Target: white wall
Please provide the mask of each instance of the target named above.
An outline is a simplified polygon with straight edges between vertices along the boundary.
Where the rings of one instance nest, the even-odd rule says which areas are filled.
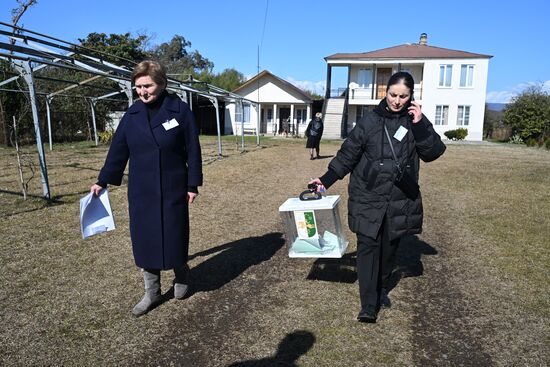
[[[257,109],[255,104],[250,105],[250,121],[243,124],[239,121],[236,121],[235,114],[236,107],[235,103],[226,103],[225,114],[226,124],[226,128],[225,133],[230,135],[231,131],[234,135],[241,135],[241,126],[243,126],[245,130],[250,129],[256,129],[257,125],[258,118],[257,113]],[[243,110],[246,103],[243,101]]]
[[[488,67],[488,59],[458,59],[452,60],[447,59],[443,60],[430,60],[425,62],[424,77],[424,95],[422,101],[422,111],[433,124],[437,132],[444,138],[443,133],[448,130],[452,130],[461,127],[468,129],[468,135],[465,140],[481,141],[483,136],[483,126]],[[473,87],[469,88],[459,87],[461,67],[462,64],[474,65]],[[438,86],[439,80],[439,68],[441,64],[453,64],[451,84],[451,88],[441,87]],[[448,125],[435,125],[435,111],[437,105],[449,105]],[[468,126],[457,126],[457,111],[459,105],[470,105],[470,120]]]
[[[462,127],[468,129],[466,140],[481,141],[483,137],[483,124],[489,59],[485,58],[478,59],[429,59],[412,62],[401,62],[402,69],[409,69],[415,81],[415,98],[422,103],[422,111],[433,124],[437,132],[445,139],[444,132]],[[451,87],[439,87],[439,68],[441,64],[453,64]],[[474,65],[473,87],[460,87],[460,76],[462,64]],[[352,109],[352,105],[369,105],[378,104],[379,100],[375,100],[365,97],[349,101],[350,107],[348,118],[349,123],[355,122],[355,109]],[[435,110],[437,105],[449,105],[448,125],[435,125]],[[470,106],[470,118],[468,126],[457,126],[458,105]],[[372,67],[372,64],[353,64],[350,73],[350,82],[357,82],[358,70],[367,66]],[[393,72],[397,72],[397,63],[386,63],[393,68]],[[384,63],[376,62],[377,67],[383,67]],[[424,62],[423,70],[419,62]],[[366,93],[370,96],[370,90]]]

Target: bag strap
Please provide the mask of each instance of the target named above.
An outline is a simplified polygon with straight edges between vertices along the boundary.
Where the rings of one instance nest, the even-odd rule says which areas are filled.
[[[385,124],[384,123],[384,128],[386,136],[387,136],[392,154],[398,171],[401,171],[401,169],[397,158],[395,153],[394,149],[389,133]]]

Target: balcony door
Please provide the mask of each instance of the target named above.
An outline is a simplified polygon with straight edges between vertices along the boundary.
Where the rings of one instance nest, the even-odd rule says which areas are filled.
[[[392,68],[378,68],[376,73],[377,77],[377,94],[376,98],[379,99],[385,98],[386,94],[386,87],[389,80],[392,74]]]

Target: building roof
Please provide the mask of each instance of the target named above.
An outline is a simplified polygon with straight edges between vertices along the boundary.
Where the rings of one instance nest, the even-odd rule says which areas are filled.
[[[299,94],[301,96],[307,101],[311,101],[313,99],[309,95],[302,90],[291,83],[278,77],[267,70],[264,70],[258,74],[244,83],[232,92],[239,94],[239,90],[240,91],[262,78],[268,76],[272,77]]]
[[[361,53],[338,53],[325,57],[325,61],[334,60],[348,60],[353,59],[357,60],[368,59],[437,59],[460,58],[490,58],[493,56],[474,53],[431,46],[424,44],[404,44],[392,47]]]

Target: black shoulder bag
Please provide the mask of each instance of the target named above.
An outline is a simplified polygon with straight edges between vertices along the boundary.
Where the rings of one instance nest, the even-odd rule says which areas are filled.
[[[418,197],[419,191],[419,186],[415,180],[406,170],[407,169],[402,169],[400,165],[394,150],[390,135],[385,124],[384,125],[384,129],[389,142],[392,153],[393,158],[396,166],[397,172],[396,176],[394,180],[394,184],[410,199],[414,200]]]

